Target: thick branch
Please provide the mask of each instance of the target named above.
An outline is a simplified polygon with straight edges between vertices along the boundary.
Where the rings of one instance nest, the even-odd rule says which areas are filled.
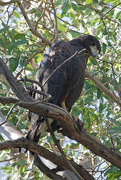
[[[30,97],[24,89],[16,80],[10,71],[6,66],[4,62],[0,58],[0,72],[5,78],[7,80],[13,91],[17,96],[24,100],[24,103],[22,102],[19,103],[19,106],[24,108],[28,109],[33,112],[40,115],[52,118],[58,121],[62,124],[63,128],[66,128],[67,136],[72,139],[76,139],[75,140],[83,145],[97,155],[102,157],[114,165],[120,168],[121,168],[121,155],[110,148],[109,148],[103,144],[98,141],[91,135],[85,130],[81,131],[76,127],[76,125],[73,120],[71,115],[65,110],[55,105],[47,103],[45,104],[31,104],[34,100],[34,99]],[[30,103],[28,103],[29,100]]]
[[[10,149],[15,148],[23,148],[28,149],[28,150],[40,155],[41,156],[47,159],[48,159],[55,164],[56,164],[63,170],[67,169],[71,170],[67,163],[64,161],[62,157],[59,157],[55,154],[51,152],[43,147],[39,145],[38,145],[32,141],[28,140],[24,138],[19,138],[19,139],[11,141],[7,141],[0,143],[0,150]],[[73,161],[70,161],[72,164],[76,169],[80,174],[81,172],[82,177],[86,178],[84,179],[86,180],[91,179],[89,180],[94,180],[94,179],[82,166],[78,165]]]
[[[15,103],[19,102],[19,99],[14,98],[10,97],[0,97],[0,103],[2,103],[4,105],[10,103]]]
[[[19,106],[30,110],[31,111],[37,114],[44,115],[42,116],[50,117],[58,121],[62,124],[63,128],[67,130],[63,133],[68,132],[64,135],[67,135],[69,138],[74,139],[78,142],[85,146],[85,147],[89,149],[94,153],[102,157],[113,164],[114,165],[120,168],[121,168],[121,155],[113,150],[114,149],[109,148],[103,144],[98,141],[84,129],[84,130],[80,132],[78,128],[77,130],[76,124],[74,124],[72,117],[67,111],[55,105],[49,103],[43,104],[38,104],[32,105],[29,103],[20,103]]]
[[[56,155],[57,157],[57,159],[53,159],[54,165],[53,163],[52,165],[51,161],[48,162],[47,159],[48,156],[48,159],[51,158],[50,160],[52,159],[48,154],[45,154],[45,156],[46,158],[42,158],[42,156],[35,155],[35,160],[34,162],[36,166],[40,169],[41,169],[41,171],[49,177],[51,176],[51,177],[53,176],[55,180],[55,173],[61,170],[61,172],[66,173],[68,166],[65,170],[63,164],[65,164],[63,158],[60,159],[60,157]],[[7,122],[4,125],[0,126],[0,133],[5,140],[15,140],[19,138],[21,138],[24,136],[14,128],[11,123]],[[73,165],[84,178],[93,180],[93,177],[81,166],[80,166],[74,162],[73,161],[69,162],[73,164]],[[0,122],[4,122],[5,121],[5,117],[3,116],[1,112],[0,113]],[[45,170],[47,166],[50,169],[55,169],[57,167],[56,171],[51,171],[45,172]],[[46,166],[46,167],[42,167],[42,163],[40,163],[40,161],[44,163],[44,166]],[[60,161],[62,161],[61,163],[60,165]],[[73,175],[73,176],[75,175],[71,172]],[[45,150],[44,152],[46,153]],[[42,150],[43,152],[43,149]]]
[[[38,156],[39,155],[35,155],[34,162],[35,164],[40,170],[41,171],[47,176],[52,179],[57,180],[65,180],[63,178],[58,175],[54,173],[53,172],[53,171],[48,168],[41,160]]]
[[[22,85],[18,83],[16,78],[15,78],[11,72],[7,67],[3,60],[2,59],[1,57],[0,60],[0,74],[3,75],[10,87],[13,91],[16,96],[21,100],[24,101],[24,100],[26,101],[34,101],[34,99],[32,100],[32,99],[28,93],[27,93]]]

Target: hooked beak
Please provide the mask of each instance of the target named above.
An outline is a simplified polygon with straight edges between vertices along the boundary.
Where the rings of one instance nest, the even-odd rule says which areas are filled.
[[[92,52],[93,57],[95,57],[99,54],[97,52]]]
[[[95,57],[99,54],[99,50],[97,50],[97,46],[90,46],[91,52],[93,57]]]

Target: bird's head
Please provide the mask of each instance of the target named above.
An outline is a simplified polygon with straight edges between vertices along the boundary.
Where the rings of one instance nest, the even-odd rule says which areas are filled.
[[[101,51],[101,46],[99,42],[94,36],[90,35],[86,35],[88,34],[84,35],[83,35],[78,38],[81,40],[81,44],[84,46],[88,53],[88,56],[92,56],[91,55],[94,57],[98,55]]]

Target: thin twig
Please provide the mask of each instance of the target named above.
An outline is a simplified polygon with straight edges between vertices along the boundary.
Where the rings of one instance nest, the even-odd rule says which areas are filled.
[[[23,15],[29,27],[31,32],[38,37],[42,39],[45,43],[45,44],[50,45],[53,43],[46,38],[39,32],[35,29],[31,23],[27,14],[21,1],[19,0],[17,0],[17,2],[19,6],[19,8],[20,8]]]
[[[71,56],[58,66],[51,74],[44,82],[44,83],[42,84],[43,88],[48,81],[58,69],[62,67],[65,63],[69,62],[71,59],[77,55],[78,55],[82,52],[86,50],[87,49],[84,49],[78,52],[77,50],[72,56]]]
[[[96,87],[97,85],[99,89],[100,88],[103,93],[104,93],[114,101],[121,107],[121,101],[115,96],[113,92],[111,93],[99,80],[95,77],[94,77],[90,74],[88,73],[90,72],[85,71],[85,76],[87,77],[91,80],[96,84]]]
[[[11,108],[8,113],[4,121],[4,123],[3,121],[0,125],[1,126],[6,123],[12,111],[20,102],[20,101],[16,103],[11,107]]]
[[[43,10],[41,15],[39,19],[37,21],[35,26],[35,30],[37,30],[37,27],[40,20],[43,16],[45,13],[45,7],[44,10]]]
[[[48,97],[42,100],[38,100],[34,102],[27,102],[29,104],[33,105],[45,102],[49,101],[52,97],[50,97],[52,96],[48,94],[40,91],[36,90],[37,92],[42,94],[43,95]],[[26,102],[19,101],[20,102],[16,102],[10,109],[4,121],[5,122],[0,123],[0,127],[1,126],[6,123],[13,109],[18,105],[22,103],[25,103],[26,105]],[[35,90],[34,88],[33,91]]]
[[[26,114],[20,118],[16,124],[16,128],[18,128],[19,123],[26,117],[26,120],[28,115]]]
[[[40,100],[41,103],[46,102],[47,102],[52,99],[52,96],[49,94],[44,92],[30,87],[26,87],[27,89],[42,95],[48,97],[43,99],[44,100]],[[34,102],[34,104],[35,104],[35,103]]]
[[[0,163],[5,162],[7,162],[15,159],[20,157],[20,153],[19,155],[17,155],[12,158],[0,161]],[[22,154],[22,153],[21,152],[21,154]]]
[[[45,91],[41,83],[40,82],[35,80],[29,79],[26,77],[25,76],[25,80],[29,82],[35,83],[36,84],[41,88],[44,93]]]
[[[16,77],[16,80],[21,74],[24,69],[23,68],[21,69],[20,70],[17,74]]]
[[[103,17],[104,17],[110,21],[111,21],[120,25],[121,25],[121,24],[114,20],[110,18],[109,17],[98,10],[94,8],[90,7],[92,6],[86,5],[81,4],[83,3],[78,3],[77,0],[76,0],[77,4],[83,7],[85,7],[94,11]]]
[[[111,137],[111,141],[112,147],[115,151],[115,144],[114,146],[115,142],[115,141],[113,137]]]
[[[55,37],[55,41],[59,40],[58,39],[58,33],[57,20],[55,7],[53,1],[54,0],[50,0],[51,2],[54,13],[54,23]]]
[[[109,81],[104,83],[103,85],[109,84],[110,83],[116,79],[121,75],[121,73],[120,73],[113,79],[109,80]]]
[[[27,87],[26,81],[31,82],[36,84],[41,88],[44,93],[45,91],[41,83],[40,82],[35,80],[29,79],[25,76],[25,78],[22,78],[18,80],[18,82],[21,81],[24,83],[25,87],[25,89],[29,89],[28,85]],[[31,90],[31,89],[30,88],[30,90]]]
[[[104,14],[106,15],[107,14],[115,8],[121,4],[120,2],[119,4],[118,4],[114,6],[108,11]]]

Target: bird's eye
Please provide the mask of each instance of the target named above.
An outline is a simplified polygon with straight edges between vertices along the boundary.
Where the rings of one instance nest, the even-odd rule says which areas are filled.
[[[91,45],[94,46],[95,46],[95,42],[91,42]]]

